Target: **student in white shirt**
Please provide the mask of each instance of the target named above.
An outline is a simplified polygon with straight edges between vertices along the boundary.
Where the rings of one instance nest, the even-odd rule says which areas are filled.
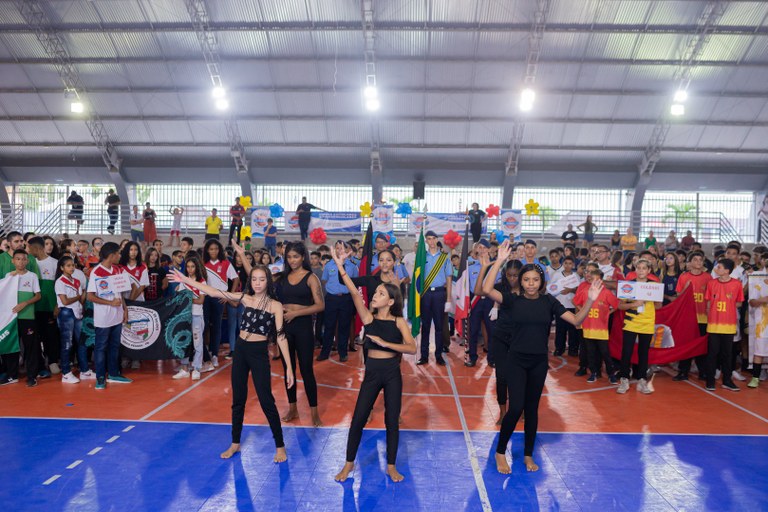
[[[554,355],[558,356],[563,354],[566,349],[566,337],[568,341],[568,356],[578,356],[579,346],[578,330],[571,324],[556,318],[555,343],[555,348]],[[574,274],[575,262],[572,256],[568,256],[563,259],[562,269],[553,275],[553,285]],[[556,296],[557,300],[569,311],[573,313],[575,310],[573,300],[578,283],[575,286],[562,289]]]
[[[122,274],[122,270],[118,267],[119,255],[119,246],[113,242],[107,242],[102,247],[100,253],[100,263],[92,270],[87,288],[87,298],[94,304],[94,317],[95,339],[94,360],[97,380],[95,389],[101,390],[106,388],[106,382],[115,383],[129,383],[133,381],[120,375],[119,354],[122,331],[122,324],[128,321],[128,312],[125,304],[120,294],[115,288],[113,277]]]
[[[59,310],[57,321],[60,333],[62,383],[79,383],[81,379],[95,379],[95,373],[89,370],[86,345],[79,342],[80,338],[83,315],[83,305],[85,301],[85,280],[79,280],[75,275],[75,264],[73,258],[69,256],[63,256],[58,262],[54,288]],[[70,354],[73,343],[77,345],[77,358],[80,371],[80,379],[71,372]]]

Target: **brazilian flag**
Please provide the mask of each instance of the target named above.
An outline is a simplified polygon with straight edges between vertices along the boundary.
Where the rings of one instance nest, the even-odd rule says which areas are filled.
[[[420,332],[421,322],[421,310],[420,303],[423,292],[424,281],[426,278],[426,248],[423,230],[422,228],[420,234],[416,254],[413,274],[409,288],[408,309],[408,318],[412,326],[412,334],[414,337]]]

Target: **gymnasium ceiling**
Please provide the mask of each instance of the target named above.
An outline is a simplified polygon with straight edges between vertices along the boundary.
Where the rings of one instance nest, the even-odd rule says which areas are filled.
[[[535,79],[536,101],[532,112],[522,116],[518,108],[537,0],[373,0],[376,77],[382,108],[373,116],[364,107],[365,64],[361,6],[356,0],[206,0],[231,108],[224,114],[213,107],[211,79],[184,0],[40,1],[82,81],[85,101],[98,114],[126,169],[199,168],[234,169],[224,119],[233,114],[252,170],[283,168],[300,180],[296,170],[369,170],[372,130],[376,123],[385,175],[407,169],[428,173],[447,169],[475,171],[503,179],[516,120],[525,127],[519,154],[519,172],[607,171],[635,175],[658,121],[666,117],[686,50],[708,1],[593,0],[551,0]],[[750,174],[763,179],[768,173],[768,1],[730,1],[692,64],[685,115],[672,121],[655,173]],[[65,175],[69,170],[104,167],[82,115],[72,114],[55,64],[13,2],[0,2],[0,165],[9,181],[18,180],[20,169],[55,168]],[[163,175],[154,172],[142,181],[163,181]]]

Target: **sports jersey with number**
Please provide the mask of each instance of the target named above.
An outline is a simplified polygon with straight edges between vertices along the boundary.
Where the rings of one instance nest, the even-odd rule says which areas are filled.
[[[712,279],[710,275],[705,272],[695,275],[690,272],[683,272],[680,277],[677,284],[676,289],[677,294],[680,295],[689,283],[692,288],[696,310],[697,320],[698,324],[707,324],[707,306],[705,296],[707,285]]]
[[[209,260],[205,265],[207,272],[207,284],[221,291],[228,291],[228,280],[238,278],[238,275],[236,271],[229,261],[225,259],[226,260]]]
[[[705,298],[709,302],[707,332],[715,334],[735,334],[737,331],[738,321],[736,304],[744,302],[743,288],[740,280],[733,278],[726,282],[722,282],[716,279],[709,282],[706,289]]]
[[[582,324],[583,334],[584,338],[596,340],[609,340],[609,332],[608,328],[611,311],[617,309],[618,305],[618,300],[615,295],[603,287],[597,300],[593,302],[587,315]],[[589,289],[592,284],[584,282],[580,285],[573,300],[574,305],[581,307],[587,302]]]

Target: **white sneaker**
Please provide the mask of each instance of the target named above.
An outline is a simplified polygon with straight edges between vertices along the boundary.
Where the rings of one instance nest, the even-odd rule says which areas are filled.
[[[214,368],[218,368],[219,366],[218,358],[217,356],[213,356],[212,359],[212,365]]]
[[[214,371],[214,368],[210,361],[209,362],[203,363],[203,365],[200,371],[202,373],[210,372]]]
[[[746,381],[746,376],[745,378],[742,374],[735,370],[733,370],[732,373],[732,378],[739,381]]]
[[[182,368],[172,377],[174,380],[178,380],[186,378],[188,378],[190,375],[188,371]]]
[[[717,381],[720,380],[721,376],[721,370],[719,369],[718,368],[715,372],[715,379],[713,380]]]
[[[51,363],[49,366],[49,370],[51,374],[56,375],[61,373],[61,369],[57,363]]]
[[[136,370],[140,369],[140,361],[137,360],[133,360],[131,363],[131,369]]]
[[[191,379],[194,380],[200,380],[201,376],[200,371],[196,370],[193,370],[191,374]]]
[[[80,379],[73,375],[73,374],[70,370],[70,372],[62,376],[62,383],[75,384],[80,382]]]
[[[79,377],[80,380],[93,380],[97,379],[95,373],[91,370],[89,370],[85,372],[80,372]]]
[[[621,378],[620,381],[619,385],[617,389],[617,393],[621,394],[625,394],[629,389],[630,385],[629,384],[629,380],[625,378]]]
[[[637,389],[640,393],[645,394],[649,394],[653,393],[653,389],[652,391],[648,386],[646,379],[639,379],[638,383],[637,384]]]

